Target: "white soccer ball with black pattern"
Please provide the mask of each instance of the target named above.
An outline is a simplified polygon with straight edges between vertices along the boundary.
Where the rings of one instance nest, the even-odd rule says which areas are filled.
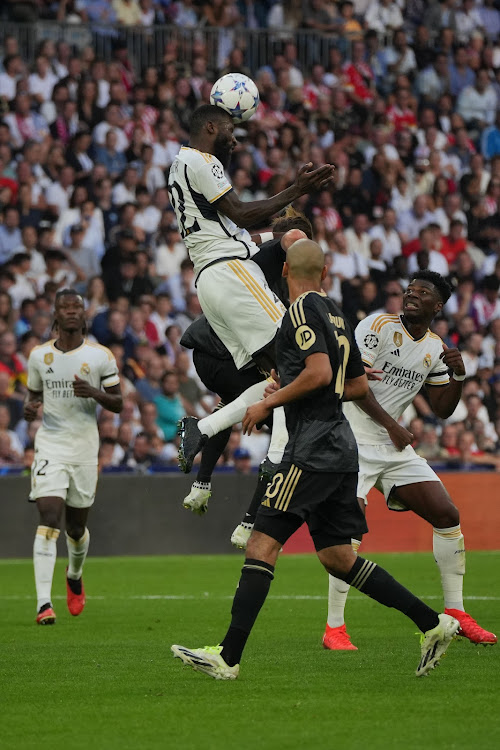
[[[248,120],[255,113],[260,101],[259,93],[256,85],[253,80],[243,74],[235,73],[230,73],[223,76],[213,85],[210,96],[210,100],[211,104],[221,107],[231,115],[235,123]]]

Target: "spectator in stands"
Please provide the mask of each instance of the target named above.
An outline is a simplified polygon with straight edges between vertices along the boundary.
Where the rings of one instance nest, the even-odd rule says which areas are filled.
[[[154,400],[158,413],[157,423],[162,431],[166,441],[172,441],[176,437],[177,431],[177,425],[179,421],[186,414],[179,391],[179,379],[176,371],[166,371],[161,378],[161,393]]]

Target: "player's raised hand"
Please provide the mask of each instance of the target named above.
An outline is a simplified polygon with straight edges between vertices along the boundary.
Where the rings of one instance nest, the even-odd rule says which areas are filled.
[[[335,170],[335,165],[326,164],[316,169],[312,169],[312,162],[309,162],[300,168],[295,181],[295,185],[300,190],[300,195],[323,188],[334,178]]]
[[[35,401],[28,401],[24,403],[24,418],[27,422],[31,422],[37,419],[39,407],[43,405],[41,400],[37,400]]]
[[[459,376],[465,375],[465,366],[460,351],[456,348],[450,348],[443,342],[443,352],[440,356],[446,366],[452,369],[453,373]]]
[[[255,425],[259,424],[265,421],[271,412],[272,410],[266,406],[265,399],[247,408],[245,415],[242,421],[242,430],[243,434],[250,435]]]
[[[74,391],[76,397],[83,398],[88,398],[93,397],[95,389],[90,385],[87,381],[80,378],[75,374],[74,377],[75,379],[72,384]]]
[[[414,438],[413,434],[401,425],[396,423],[390,428],[388,428],[388,433],[391,440],[398,451],[401,451],[413,442]]]

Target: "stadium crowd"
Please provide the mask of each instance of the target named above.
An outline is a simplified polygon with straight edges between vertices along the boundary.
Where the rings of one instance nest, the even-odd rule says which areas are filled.
[[[200,313],[192,266],[179,235],[166,187],[169,166],[181,145],[187,143],[191,112],[208,99],[213,82],[226,71],[249,74],[258,84],[262,102],[253,118],[235,131],[239,142],[230,166],[230,180],[242,201],[272,196],[289,185],[302,162],[336,164],[336,187],[299,200],[295,206],[309,216],[329,269],[324,290],[340,305],[353,325],[374,311],[400,312],[403,292],[415,269],[434,269],[450,280],[455,291],[434,328],[446,344],[460,347],[468,371],[461,404],[446,424],[434,418],[423,393],[404,417],[418,452],[435,464],[500,467],[500,14],[497,1],[358,0],[337,3],[324,0],[286,4],[269,0],[207,2],[158,0],[69,0],[59,3],[9,0],[4,10],[10,20],[29,21],[34,16],[75,23],[105,22],[125,26],[166,24],[178,31],[165,46],[158,65],[144,68],[129,56],[125,36],[114,35],[109,61],[97,57],[92,45],[74,49],[66,42],[41,41],[31,65],[22,59],[16,34],[2,38],[0,73],[0,471],[28,470],[33,458],[33,438],[38,425],[22,420],[27,360],[32,348],[50,337],[54,296],[61,287],[75,287],[86,299],[89,336],[112,349],[120,369],[126,406],[120,415],[100,412],[101,470],[147,471],[176,465],[176,423],[183,414],[200,416],[211,411],[218,400],[198,381],[190,353],[178,343],[187,327]],[[265,456],[268,438],[264,432],[245,438],[236,427],[221,463],[245,474]],[[238,30],[243,26],[282,30],[270,42],[268,64],[254,70]],[[210,59],[202,32],[196,34],[187,54],[184,32],[205,27],[220,29],[219,60]],[[328,39],[328,62],[318,62],[315,44]],[[298,47],[308,45],[309,67],[298,64]]]

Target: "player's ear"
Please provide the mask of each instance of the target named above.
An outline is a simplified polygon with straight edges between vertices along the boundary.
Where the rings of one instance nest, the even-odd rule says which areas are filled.
[[[211,121],[207,121],[206,124],[206,129],[208,133],[212,134],[216,132],[216,128],[214,123]]]
[[[322,270],[321,275],[321,281],[322,281],[326,278],[328,271],[327,266],[325,265]]]
[[[287,262],[285,260],[282,271],[282,277],[287,279],[289,270]]]

